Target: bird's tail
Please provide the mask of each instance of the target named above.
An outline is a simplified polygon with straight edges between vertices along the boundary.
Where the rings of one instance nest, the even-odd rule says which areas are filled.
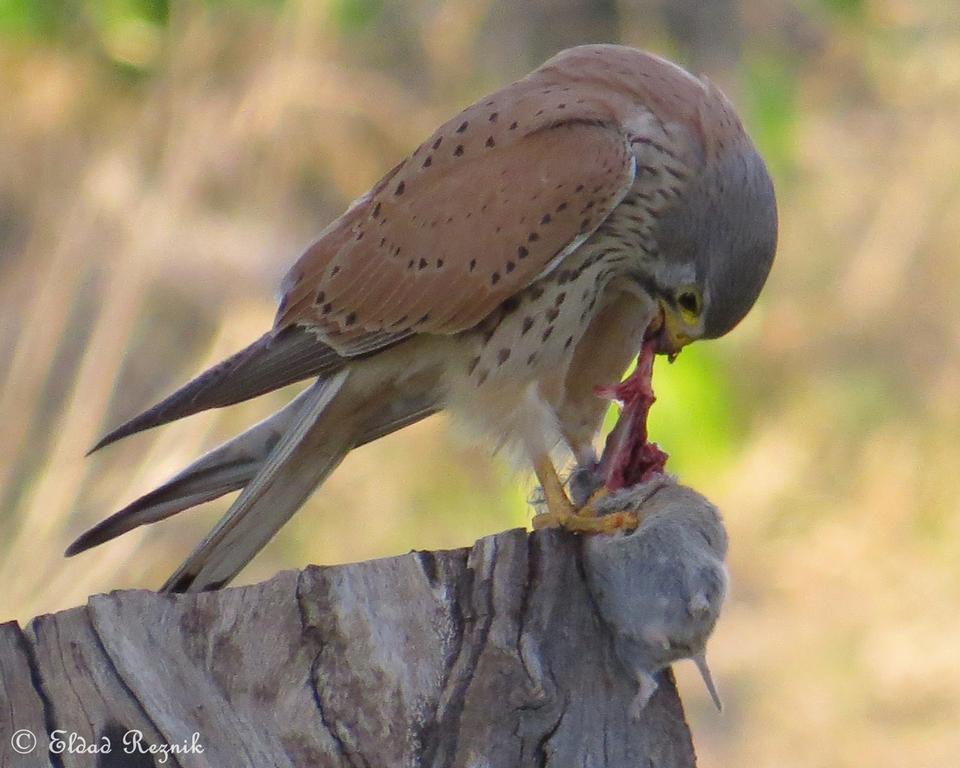
[[[264,546],[313,491],[331,473],[350,450],[420,420],[439,409],[431,386],[379,393],[377,397],[364,396],[350,383],[351,367],[318,381],[285,407],[237,437],[206,454],[162,486],[132,503],[79,537],[68,549],[66,555],[76,554],[139,526],[161,520],[178,512],[240,488],[245,488],[217,525],[162,588],[170,592],[211,590],[227,583]]]
[[[241,434],[207,453],[159,487],[139,498],[84,533],[69,546],[64,555],[69,557],[106,542],[140,526],[160,521],[182,511],[242,488],[251,481],[286,431],[290,428],[306,399],[314,389],[309,388],[283,408]]]
[[[328,379],[319,381],[311,387],[302,402],[296,419],[272,449],[254,476],[214,528],[160,589],[165,592],[200,591],[219,588],[232,579],[293,515],[311,493],[339,464],[353,446],[355,439],[351,419],[336,421],[330,418],[339,410],[331,407],[350,375],[349,367]]]

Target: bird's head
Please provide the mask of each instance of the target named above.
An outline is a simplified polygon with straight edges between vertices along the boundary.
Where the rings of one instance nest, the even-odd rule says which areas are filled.
[[[650,286],[661,311],[649,332],[659,334],[661,352],[675,354],[688,343],[703,338],[718,338],[733,329],[754,305],[770,271],[776,250],[778,225],[775,193],[766,166],[723,95],[708,82],[706,88],[721,109],[701,110],[697,144],[704,149],[678,193],[660,210],[654,229],[658,258],[651,263]]]
[[[718,338],[733,329],[754,305],[771,268],[777,241],[777,212],[773,186],[763,161],[747,137],[743,134],[742,139],[706,160],[673,203],[663,211],[657,223],[656,236],[659,257],[653,264],[652,287],[660,312],[650,332],[659,334],[661,352],[675,354],[688,343],[703,338]]]

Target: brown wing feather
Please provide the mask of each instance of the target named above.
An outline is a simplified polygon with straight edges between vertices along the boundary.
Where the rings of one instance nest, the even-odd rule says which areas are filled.
[[[596,99],[582,99],[530,77],[469,108],[442,127],[326,231],[289,272],[277,325],[302,324],[312,326],[341,354],[364,353],[415,332],[450,334],[476,325],[500,303],[532,282],[566,249],[593,231],[620,201],[632,182],[634,167],[629,145],[608,107]]]

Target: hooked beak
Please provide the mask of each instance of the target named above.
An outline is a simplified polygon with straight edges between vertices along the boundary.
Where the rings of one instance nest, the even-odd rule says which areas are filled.
[[[664,300],[660,299],[658,313],[648,328],[645,337],[648,339],[656,337],[656,353],[667,355],[672,363],[683,347],[690,343],[694,339],[686,333],[681,328],[679,319],[673,311],[665,304]]]

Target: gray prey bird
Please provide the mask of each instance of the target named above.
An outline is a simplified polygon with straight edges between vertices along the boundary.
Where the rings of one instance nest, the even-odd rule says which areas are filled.
[[[532,73],[469,106],[439,128],[326,228],[287,273],[275,325],[264,336],[106,436],[96,450],[126,436],[210,408],[226,406],[310,377],[316,382],[282,410],[201,458],[177,476],[87,532],[67,550],[68,556],[231,491],[243,489],[224,517],[163,587],[171,592],[214,589],[228,582],[259,551],[351,449],[447,408],[496,448],[507,446],[529,463],[543,488],[549,524],[582,531],[604,530],[610,523],[569,501],[549,454],[558,446],[567,447],[581,466],[595,461],[594,441],[607,404],[593,390],[615,385],[645,340],[655,339],[659,353],[676,354],[686,343],[728,333],[752,307],[772,266],[777,236],[776,204],[769,174],[728,100],[715,86],[654,55],[623,46],[589,45],[561,52]]]

